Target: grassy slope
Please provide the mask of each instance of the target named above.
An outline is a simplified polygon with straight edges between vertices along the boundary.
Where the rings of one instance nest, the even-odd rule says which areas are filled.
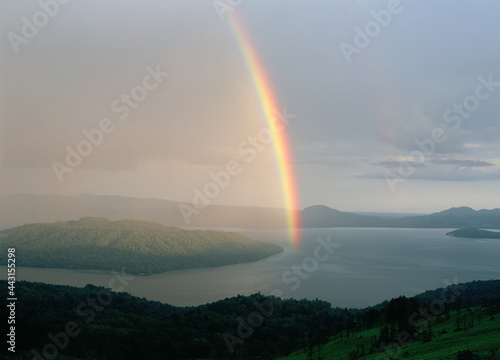
[[[446,320],[442,317],[430,323],[435,337],[430,341],[425,343],[417,341],[399,351],[393,347],[389,350],[396,353],[396,359],[433,360],[455,360],[458,352],[469,349],[484,359],[500,359],[500,318],[498,314],[491,320],[491,316],[483,315],[479,325],[478,308],[471,308],[474,321],[474,326],[465,331],[454,332],[456,321],[456,313],[452,313],[450,318]],[[370,349],[370,338],[379,335],[379,327],[355,333],[347,340],[333,341],[321,347],[321,356],[326,360],[349,360],[349,352],[364,345],[365,349]],[[359,359],[367,360],[382,359],[391,359],[383,353],[383,349],[378,349],[376,353],[361,355]],[[307,359],[305,348],[300,354],[296,352],[282,359],[284,360],[303,360]],[[497,355],[490,358],[492,351],[497,351]],[[442,330],[446,330],[448,334],[438,335]],[[317,359],[317,351],[312,358]],[[463,317],[464,310],[461,313]]]

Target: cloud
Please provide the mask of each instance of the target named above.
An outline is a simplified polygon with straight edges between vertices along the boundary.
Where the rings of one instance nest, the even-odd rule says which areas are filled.
[[[468,138],[471,142],[492,143],[498,143],[500,140],[500,119],[494,119],[498,127],[492,126],[487,126],[482,129],[478,131],[472,131],[468,132]]]
[[[434,164],[441,165],[451,165],[459,167],[486,167],[495,166],[495,164],[486,161],[469,159],[433,159],[430,161]]]
[[[388,160],[384,160],[386,161],[381,161],[372,163],[372,165],[376,166],[380,166],[388,168],[397,168],[405,164],[408,164],[408,161]],[[415,162],[411,162],[412,166],[417,167],[423,167],[426,165],[423,163]]]
[[[383,166],[389,169],[384,172],[376,171],[366,172],[355,177],[367,179],[386,179],[389,175],[390,179],[395,177],[405,179],[405,181],[419,180],[430,181],[449,181],[458,182],[463,181],[467,182],[472,181],[487,181],[500,180],[500,169],[490,162],[480,160],[464,159],[431,159],[426,162],[425,166],[421,166],[423,164],[401,161],[382,161],[371,165],[377,166]],[[475,168],[492,168],[488,170],[478,169]]]
[[[408,100],[397,95],[395,101],[399,104],[393,106],[394,110],[389,115],[379,119],[379,136],[381,140],[394,146],[398,149],[402,151],[402,155],[406,156],[412,151],[421,149],[419,144],[432,141],[434,145],[433,149],[433,153],[439,154],[460,153],[464,152],[464,136],[466,133],[462,128],[455,129],[441,122],[441,118],[435,118],[424,114],[421,107],[426,105],[411,104]],[[433,137],[436,131],[441,132],[440,139],[445,139],[444,141],[436,142]]]
[[[496,181],[500,180],[500,171],[490,172],[462,170],[457,169],[456,171],[444,172],[440,171],[422,172],[417,172],[417,171],[407,178],[402,178],[406,181],[444,181],[461,182],[484,181]],[[354,177],[366,179],[385,179],[389,172],[373,172],[359,175]],[[397,177],[397,173],[394,173]]]
[[[0,192],[81,192],[135,194],[189,200],[192,187],[206,182],[208,171],[222,168],[231,159],[242,159],[237,146],[265,126],[260,99],[229,21],[221,22],[210,1],[193,3],[182,0],[135,2],[89,0],[70,3],[16,55],[6,37],[0,45],[2,56],[0,96]],[[390,204],[392,198],[373,190],[388,171],[397,171],[415,151],[424,151],[418,144],[432,137],[434,129],[442,129],[447,139],[425,154],[408,181],[418,180],[418,187],[401,188],[402,194],[420,202],[422,190],[437,193],[436,187],[447,187],[451,198],[455,197],[460,181],[497,180],[500,161],[500,87],[456,128],[443,120],[443,113],[473,95],[480,75],[500,81],[498,62],[500,47],[492,47],[500,26],[496,19],[500,6],[498,2],[406,2],[402,12],[348,63],[338,45],[343,42],[353,43],[357,28],[372,20],[370,13],[387,7],[387,1],[337,1],[309,2],[272,1],[245,1],[226,16],[237,15],[268,79],[267,84],[278,106],[287,106],[296,117],[287,128],[289,142],[303,194],[314,193],[315,202],[340,201],[360,209],[370,206],[365,202]],[[95,128],[103,117],[109,117],[117,127],[61,186],[51,168],[52,161],[65,162],[66,146],[76,147],[85,138],[81,131]],[[170,75],[123,121],[109,109],[112,102],[142,83],[145,67],[158,65]],[[237,180],[256,188],[268,188],[274,181],[276,156],[270,143]],[[5,33],[21,30],[23,16],[31,17],[40,8],[35,1],[29,6],[22,2],[0,1],[0,21]],[[492,202],[491,191],[496,184],[492,181],[483,187],[467,186],[467,195],[475,201]],[[236,191],[232,203],[239,204],[244,191]],[[444,195],[428,204],[447,199]],[[414,206],[410,200],[404,206]]]

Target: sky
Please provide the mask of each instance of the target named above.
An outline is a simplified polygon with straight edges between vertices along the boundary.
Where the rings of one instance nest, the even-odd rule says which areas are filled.
[[[456,205],[490,209],[500,207],[497,195],[500,182],[500,50],[498,44],[500,3],[496,1],[426,0],[377,1],[353,0],[320,1],[278,0],[154,0],[62,1],[49,0],[36,2],[4,1],[0,2],[0,195],[23,193],[73,195],[84,193],[117,195],[191,202],[197,191],[204,192],[208,183],[217,183],[218,189],[211,188],[212,204],[272,207],[285,207],[283,187],[288,180],[281,172],[274,137],[285,136],[290,143],[289,154],[297,191],[299,209],[320,203],[343,211],[436,212]],[[231,23],[238,21],[265,71],[283,126],[281,133],[265,131],[269,127],[241,47],[241,40]]]

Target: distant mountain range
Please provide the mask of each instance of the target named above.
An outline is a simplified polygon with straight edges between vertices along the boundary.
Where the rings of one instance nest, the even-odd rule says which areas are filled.
[[[285,209],[271,208],[210,205],[203,209],[198,210],[189,217],[189,225],[185,220],[179,208],[180,202],[157,199],[144,199],[128,197],[83,194],[70,197],[55,195],[23,195],[0,196],[0,230],[30,223],[75,220],[85,217],[105,217],[110,220],[133,219],[157,222],[170,226],[182,226],[228,228],[283,228],[287,226],[287,214]],[[427,215],[395,217],[387,217],[355,214],[341,211],[320,205],[305,208],[301,212],[302,226],[306,228],[321,227],[390,227],[413,228],[462,228],[473,227],[491,229],[500,229],[500,209],[486,210],[475,210],[468,207],[458,207]]]
[[[323,206],[313,206],[302,210],[302,218],[304,227],[389,227],[412,228],[456,228],[475,227],[495,229],[500,229],[500,209],[488,210],[476,210],[466,207],[451,208],[443,211],[427,215],[413,216],[406,216],[399,218],[384,218],[377,216],[373,216],[359,215],[343,212]]]

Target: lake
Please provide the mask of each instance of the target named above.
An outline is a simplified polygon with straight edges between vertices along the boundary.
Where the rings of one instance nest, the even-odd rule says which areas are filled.
[[[284,252],[256,262],[219,267],[175,271],[149,276],[136,276],[123,290],[134,295],[175,305],[198,305],[241,294],[246,295],[258,292],[265,294],[282,294],[286,297],[326,300],[339,307],[366,307],[400,295],[411,296],[424,291],[445,286],[445,282],[500,279],[500,240],[454,238],[444,235],[453,229],[332,228],[328,229],[304,229],[301,249],[295,253],[287,240],[285,230],[242,230],[238,231],[254,239],[274,243],[284,247]],[[113,275],[109,272],[18,267],[16,279],[77,286],[84,286],[89,283],[106,287]],[[2,280],[7,278],[6,266],[2,266]]]

